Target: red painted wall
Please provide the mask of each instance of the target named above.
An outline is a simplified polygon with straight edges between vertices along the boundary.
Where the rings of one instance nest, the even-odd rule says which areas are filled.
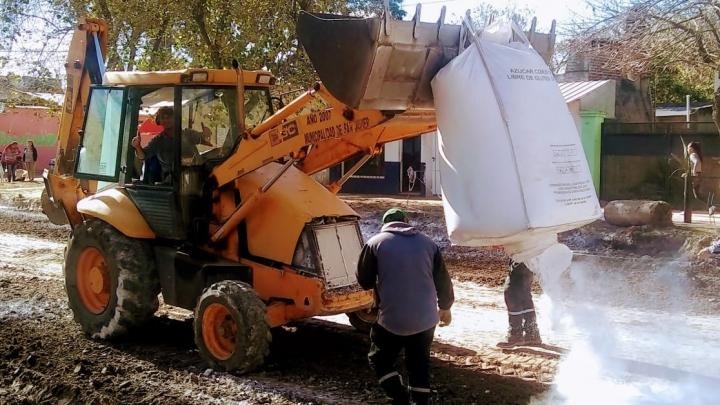
[[[39,177],[44,169],[47,168],[50,159],[54,158],[56,152],[57,134],[61,114],[42,107],[7,107],[0,115],[0,152],[8,144],[13,141],[17,141],[24,148],[27,140],[33,140],[38,152],[38,161],[36,165],[36,172]]]

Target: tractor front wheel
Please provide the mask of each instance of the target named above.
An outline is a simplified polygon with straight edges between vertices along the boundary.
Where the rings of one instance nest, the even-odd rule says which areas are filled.
[[[226,371],[249,372],[263,364],[268,353],[271,340],[270,328],[265,319],[266,306],[249,284],[236,281],[226,280],[214,284],[205,290],[199,300],[195,310],[194,329],[195,341],[201,355],[213,368]]]
[[[347,314],[350,324],[357,330],[364,333],[369,333],[373,324],[377,321],[378,311],[376,307],[369,308],[353,312]]]

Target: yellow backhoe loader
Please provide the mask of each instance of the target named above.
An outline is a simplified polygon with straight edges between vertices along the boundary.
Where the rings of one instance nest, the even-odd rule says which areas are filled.
[[[84,19],[74,33],[67,63],[67,83],[55,166],[44,174],[47,197],[43,208],[71,224],[73,234],[66,251],[64,272],[70,307],[83,330],[93,338],[110,339],[126,335],[155,314],[160,292],[165,303],[194,311],[194,338],[202,356],[215,368],[244,372],[261,365],[269,350],[270,328],[313,316],[347,313],[358,328],[372,322],[373,293],[361,290],[354,276],[362,242],[357,213],[336,196],[343,183],[386,143],[436,130],[430,79],[464,47],[466,31],[462,26],[419,22],[419,9],[414,21],[396,21],[386,17],[360,18],[301,13],[297,33],[323,81],[275,112],[270,97],[275,78],[267,71],[200,69],[157,72],[103,72],[108,27],[102,20]],[[311,175],[358,155],[362,157],[340,180],[326,187],[315,181]]]

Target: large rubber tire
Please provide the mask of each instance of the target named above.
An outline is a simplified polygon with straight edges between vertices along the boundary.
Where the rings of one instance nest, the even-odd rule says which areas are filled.
[[[105,222],[95,219],[90,219],[75,228],[66,253],[64,271],[69,304],[75,319],[86,333],[94,338],[110,339],[122,336],[151,319],[158,307],[159,281],[152,249],[147,242],[127,237]],[[88,290],[96,287],[82,287],[88,284],[84,279],[102,280],[102,287],[98,287],[99,292],[88,302]],[[89,271],[83,270],[88,268],[88,257],[96,262]]]
[[[348,318],[351,325],[357,330],[364,333],[369,333],[373,324],[377,321],[378,314],[377,309],[373,307],[368,309],[356,311],[356,312],[347,313]]]
[[[195,341],[201,355],[213,369],[243,373],[251,371],[263,364],[268,353],[272,336],[265,318],[266,306],[249,284],[237,281],[225,280],[214,284],[205,290],[199,300],[195,310],[194,329]]]
[[[48,194],[46,189],[43,189],[40,200],[41,204],[41,209],[43,213],[47,216],[51,223],[58,225],[63,225],[68,224],[68,220],[66,215],[63,209],[56,205],[51,202]]]

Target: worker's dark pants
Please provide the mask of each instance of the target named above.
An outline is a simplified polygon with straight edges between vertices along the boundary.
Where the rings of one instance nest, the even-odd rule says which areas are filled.
[[[6,163],[6,174],[8,181],[12,181],[11,182],[16,180],[15,176],[15,172],[17,165],[17,163]]]
[[[522,263],[511,262],[509,273],[504,286],[504,296],[509,316],[510,325],[511,329],[518,330],[522,330],[522,322],[524,318],[528,319],[531,318],[534,322],[535,316],[534,305],[532,299],[531,290],[534,274]]]
[[[405,350],[405,361],[408,374],[409,384],[408,388],[414,402],[418,404],[427,404],[430,397],[430,376],[429,372],[430,350],[434,335],[434,327],[418,334],[403,336],[396,335],[388,331],[378,324],[374,324],[370,332],[371,346],[368,356],[370,364],[377,376],[381,386],[389,397],[397,403],[403,403],[407,401],[407,392],[403,386],[401,377],[394,367],[395,362],[401,350]]]

